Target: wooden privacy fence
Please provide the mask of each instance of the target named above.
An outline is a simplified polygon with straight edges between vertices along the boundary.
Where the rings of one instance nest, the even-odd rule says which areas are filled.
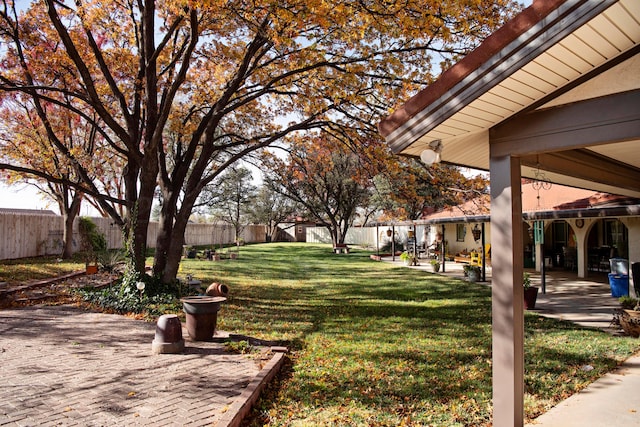
[[[48,255],[57,255],[62,253],[64,224],[62,216],[18,213],[0,213],[0,259],[12,259]],[[189,223],[185,232],[185,245],[217,245],[233,243],[235,238],[232,225],[224,223],[206,224]],[[105,235],[108,247],[112,249],[123,248],[121,229],[108,218],[90,218]],[[250,225],[243,230],[242,237],[246,243],[262,242],[266,241],[266,230],[264,225]],[[155,247],[159,223],[151,222],[148,229],[147,244],[150,248]],[[74,223],[73,245],[75,250],[79,250],[80,244],[80,237],[78,231],[78,219]]]
[[[355,245],[371,248],[382,247],[391,243],[387,231],[391,232],[391,226],[382,226],[378,227],[366,226],[364,227],[350,227],[345,238],[345,243]],[[314,243],[332,243],[329,231],[324,227],[306,227],[306,241]],[[410,227],[406,225],[397,225],[392,228],[395,233],[396,241],[404,245],[407,241]],[[425,240],[425,224],[414,227],[417,238],[417,243],[422,244]],[[427,228],[426,243],[432,242],[435,237],[435,231],[432,232],[430,228]]]

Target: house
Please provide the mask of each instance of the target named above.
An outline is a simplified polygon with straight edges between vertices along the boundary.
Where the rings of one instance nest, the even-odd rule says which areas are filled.
[[[626,224],[637,220],[640,215],[640,199],[632,198],[554,184],[542,186],[538,181],[525,179],[522,184],[523,238],[524,267],[542,269],[539,260],[545,257],[545,266],[575,271],[581,279],[588,277],[590,273],[610,271],[610,258],[617,257],[629,260],[629,228]],[[473,251],[481,253],[483,247],[475,237],[483,237],[486,242],[490,241],[491,234],[490,217],[490,197],[485,195],[456,206],[426,215],[417,224],[433,226],[447,240],[447,251],[453,257],[458,254],[458,261],[465,261],[463,256]],[[534,225],[536,221],[544,225],[544,243],[536,247],[534,239]],[[630,238],[634,238],[635,227]],[[484,235],[478,233],[482,228]]]
[[[522,277],[524,264],[521,182],[524,178],[640,199],[640,3],[636,0],[535,0],[532,4],[491,35],[476,49],[446,71],[432,84],[408,100],[378,126],[394,154],[421,157],[424,162],[440,161],[490,171],[491,181],[492,312],[493,426],[523,426],[524,414],[524,326]],[[629,236],[629,260],[640,262],[640,217],[630,217],[625,222]],[[579,233],[587,233],[584,225]]]

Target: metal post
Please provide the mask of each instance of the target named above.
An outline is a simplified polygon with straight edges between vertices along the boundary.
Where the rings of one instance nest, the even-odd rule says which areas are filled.
[[[540,250],[541,256],[541,285],[542,293],[546,295],[546,270],[545,261],[544,244],[541,244],[541,252]]]
[[[395,261],[395,227],[392,223],[392,237],[391,235],[392,241],[392,261]]]
[[[485,282],[486,280],[486,261],[485,240],[485,224],[483,221],[481,224],[481,236],[482,264],[482,281]]]
[[[440,227],[442,227],[442,237],[441,248],[442,268],[442,272],[444,273],[446,272],[445,263],[445,253],[446,249],[445,244],[445,226],[444,224]]]

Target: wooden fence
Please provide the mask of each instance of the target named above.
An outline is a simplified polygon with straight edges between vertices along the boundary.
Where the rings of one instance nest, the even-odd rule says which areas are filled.
[[[62,216],[16,213],[0,213],[0,259],[13,259],[37,256],[61,254],[63,246],[63,233],[64,225]],[[233,243],[235,238],[233,227],[227,223],[205,224],[189,223],[185,233],[185,245],[217,245]],[[90,218],[105,235],[108,247],[112,249],[123,247],[121,229],[108,218]],[[250,225],[243,230],[242,237],[246,243],[262,242],[266,241],[266,230],[264,225]],[[155,245],[159,223],[153,222],[149,224],[147,243],[148,247],[153,248]],[[80,240],[78,230],[78,220],[74,224],[74,231],[73,238],[74,250],[79,250]]]

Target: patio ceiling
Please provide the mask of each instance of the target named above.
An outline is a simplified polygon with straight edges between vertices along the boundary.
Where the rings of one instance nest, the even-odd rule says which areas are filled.
[[[442,162],[488,170],[490,155],[513,155],[520,158],[522,176],[536,179],[536,172],[542,171],[549,182],[640,198],[640,0],[601,1],[537,1],[507,25],[487,39],[483,45],[442,75],[438,82],[420,92],[388,118],[380,123],[380,130],[395,154],[418,157],[432,140],[442,140]]]

